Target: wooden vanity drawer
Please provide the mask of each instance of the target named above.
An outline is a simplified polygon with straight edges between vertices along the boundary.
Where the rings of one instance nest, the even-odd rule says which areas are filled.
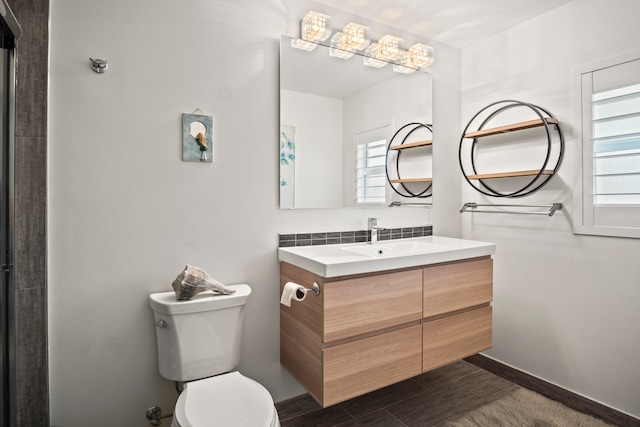
[[[425,318],[487,303],[492,300],[493,278],[493,260],[489,258],[484,258],[423,268],[424,286],[423,317]]]
[[[333,282],[325,283],[322,289],[323,307],[323,342],[325,343],[365,334],[414,321],[419,321],[422,317],[422,269],[415,269],[398,272],[361,277]]]
[[[423,372],[425,372],[488,349],[492,346],[492,306],[486,306],[479,308],[423,322]]]
[[[359,340],[323,349],[323,363],[324,367],[323,380],[324,387],[323,392],[322,406],[326,407],[412,377],[422,373],[422,331],[421,324],[405,328]]]

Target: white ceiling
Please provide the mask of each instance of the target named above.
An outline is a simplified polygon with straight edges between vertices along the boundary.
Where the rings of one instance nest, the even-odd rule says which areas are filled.
[[[475,41],[481,40],[564,4],[573,0],[317,0],[318,2],[339,10],[388,25],[461,49]]]

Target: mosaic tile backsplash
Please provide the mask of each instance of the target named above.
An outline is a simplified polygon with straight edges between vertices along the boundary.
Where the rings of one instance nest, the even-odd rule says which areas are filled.
[[[294,234],[279,234],[279,247],[305,246],[316,245],[323,245],[366,242],[369,240],[369,230],[358,230],[356,231],[330,232],[302,233]],[[418,227],[412,227],[385,229],[378,231],[378,240],[387,240],[428,236],[432,236],[432,226],[420,226]]]

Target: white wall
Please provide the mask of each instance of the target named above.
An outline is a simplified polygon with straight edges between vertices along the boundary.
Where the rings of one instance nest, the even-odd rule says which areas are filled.
[[[296,146],[295,157],[294,206],[308,208],[339,207],[343,205],[343,175],[338,165],[342,164],[343,138],[342,134],[343,124],[343,101],[339,99],[316,95],[285,90],[281,90],[280,94],[281,110],[280,124],[295,126],[295,138]]]
[[[573,188],[578,188],[576,155],[580,145],[574,136],[579,124],[574,120],[572,75],[574,67],[638,48],[640,33],[637,18],[640,13],[640,3],[635,0],[577,0],[487,40],[479,42],[462,50],[462,126],[480,109],[492,102],[504,99],[515,99],[533,103],[549,109],[560,121],[567,142],[565,156],[558,174],[540,191],[522,199],[507,201],[514,203],[540,203],[563,202],[564,210],[552,217],[515,215],[463,214],[463,237],[498,243],[495,258],[494,345],[487,355],[515,367],[633,415],[640,417],[640,338],[638,334],[640,290],[640,240],[602,237],[579,236],[572,234]],[[506,201],[482,197],[465,182],[463,186],[463,201],[498,203]],[[523,155],[516,144],[511,155]]]
[[[249,283],[253,291],[247,306],[240,370],[264,384],[278,401],[304,392],[279,365],[279,346],[277,233],[361,229],[369,216],[379,216],[389,228],[425,224],[424,209],[380,209],[278,210],[278,42],[280,34],[297,34],[297,21],[311,8],[333,14],[335,25],[354,19],[306,1],[246,0],[186,0],[178,2],[137,1],[59,0],[51,3],[51,48],[49,124],[49,317],[51,424],[59,426],[149,426],[143,412],[153,404],[171,412],[176,396],[172,384],[158,375],[152,314],[147,301],[148,293],[171,290],[170,284],[187,262],[202,267],[224,283]],[[436,137],[453,142],[460,127],[460,51],[434,43],[437,59],[433,67]],[[213,164],[181,162],[181,114],[198,109],[214,117]],[[444,208],[459,205],[459,184],[460,178],[442,169],[442,193],[434,210],[434,228],[441,234],[455,234],[461,227]],[[101,76],[89,70],[88,56],[109,59],[109,71]],[[411,44],[418,38],[365,21],[376,35],[394,32]],[[442,147],[443,158],[454,158],[455,148]]]
[[[419,121],[423,123],[430,123],[432,119],[432,80],[430,74],[420,73],[414,73],[409,75],[399,74],[394,78],[383,82],[373,87],[345,99],[345,136],[352,136],[354,131],[371,128],[378,124],[393,120],[395,124],[395,130],[410,121]]]

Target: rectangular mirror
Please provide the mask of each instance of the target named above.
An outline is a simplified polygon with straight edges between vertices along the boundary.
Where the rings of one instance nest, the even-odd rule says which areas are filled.
[[[375,207],[387,206],[398,197],[393,198],[394,191],[387,182],[384,166],[387,145],[397,130],[411,122],[432,124],[432,78],[430,74],[418,71],[408,75],[394,72],[390,63],[381,69],[363,65],[362,56],[357,54],[346,60],[329,56],[329,46],[319,45],[312,52],[293,48],[290,37],[282,36],[280,47],[280,209],[307,208]],[[412,150],[403,150],[403,172],[406,176],[431,174],[431,162],[424,163],[424,153],[408,153]],[[365,178],[358,176],[358,170],[368,161],[370,175]]]

